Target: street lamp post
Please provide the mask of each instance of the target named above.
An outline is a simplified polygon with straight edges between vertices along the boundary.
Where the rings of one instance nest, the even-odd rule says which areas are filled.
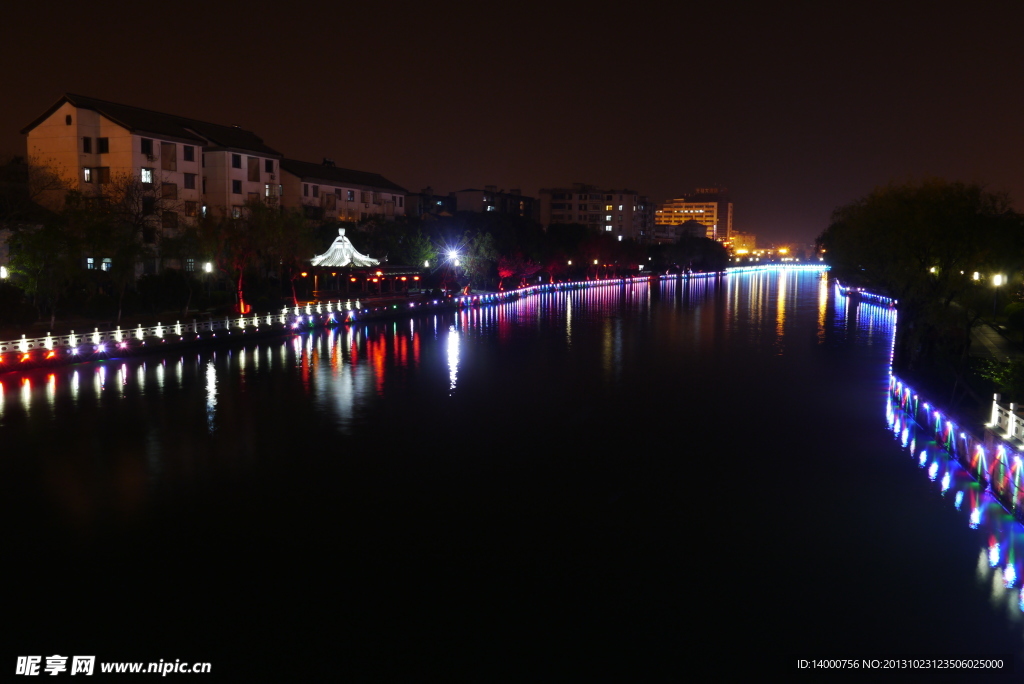
[[[997,302],[998,288],[1004,283],[1005,279],[1002,274],[997,274],[993,276],[993,318],[995,318],[997,313]]]

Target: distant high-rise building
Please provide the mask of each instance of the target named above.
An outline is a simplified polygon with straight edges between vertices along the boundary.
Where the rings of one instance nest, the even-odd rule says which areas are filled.
[[[577,183],[570,188],[540,189],[540,221],[545,229],[553,224],[568,224],[575,223],[587,225],[597,232],[608,233],[620,240],[627,239],[643,242],[651,242],[654,221],[653,206],[646,196],[641,196],[634,190],[605,190],[596,186]]]
[[[728,198],[726,188],[698,188],[694,192],[666,202],[655,213],[656,232],[660,235],[674,234],[674,227],[679,226],[693,219],[706,227],[706,237],[724,242],[729,241],[733,232],[733,204]]]

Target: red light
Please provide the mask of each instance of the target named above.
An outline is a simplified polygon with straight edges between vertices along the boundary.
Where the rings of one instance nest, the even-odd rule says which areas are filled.
[[[52,358],[55,356],[55,352],[51,350],[52,351],[49,351],[46,357],[47,358]]]
[[[30,353],[26,353],[22,356],[21,361],[22,362],[27,361],[30,357]]]

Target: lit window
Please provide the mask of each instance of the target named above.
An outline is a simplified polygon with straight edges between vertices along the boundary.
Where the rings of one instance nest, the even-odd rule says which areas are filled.
[[[623,210],[623,205],[619,204],[621,205],[618,205],[618,210],[621,211]]]
[[[141,182],[145,184],[149,184],[153,183],[153,168],[141,168]]]
[[[611,230],[612,232],[612,226],[610,225],[606,225],[606,231],[610,232]]]
[[[495,211],[495,207],[493,205],[489,205],[487,208],[487,210],[488,212]]]
[[[608,221],[612,220],[612,215],[606,215],[606,221]]]
[[[106,271],[110,271],[112,264],[112,260],[109,258],[103,258],[101,265],[101,270]]]
[[[84,182],[88,183],[92,183],[92,169],[88,168],[83,168],[83,178]]]
[[[86,268],[89,270],[93,270],[95,267],[94,258],[90,257],[89,256],[86,260]]]

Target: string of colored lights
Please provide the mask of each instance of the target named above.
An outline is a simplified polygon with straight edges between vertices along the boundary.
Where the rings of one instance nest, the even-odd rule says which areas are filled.
[[[984,529],[988,537],[979,557],[977,574],[979,581],[992,584],[992,600],[1018,612],[1024,612],[1024,587],[1018,587],[1017,552],[1016,548],[1024,519],[1024,489],[1021,482],[1023,468],[1020,455],[1011,444],[999,437],[992,428],[1001,426],[996,423],[997,407],[993,407],[993,422],[985,426],[990,429],[984,438],[959,425],[951,416],[923,398],[921,394],[892,372],[892,354],[895,348],[896,301],[888,297],[836,284],[836,313],[846,319],[849,298],[860,300],[858,310],[867,309],[867,317],[884,324],[886,319],[891,320],[889,378],[886,407],[886,420],[893,433],[930,480],[938,484],[941,496],[952,498],[955,509],[966,513],[968,525],[973,529]],[[1001,516],[1000,509],[1010,514]]]

